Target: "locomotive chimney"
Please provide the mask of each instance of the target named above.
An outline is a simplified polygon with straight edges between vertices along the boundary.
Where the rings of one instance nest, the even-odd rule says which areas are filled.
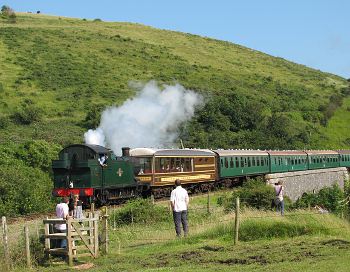
[[[129,157],[130,155],[130,151],[129,153],[130,149],[129,147],[122,147],[122,156],[125,157]]]

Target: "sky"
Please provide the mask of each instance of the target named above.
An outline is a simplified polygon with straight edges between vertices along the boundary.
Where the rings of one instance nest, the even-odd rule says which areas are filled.
[[[100,18],[104,21],[125,22],[133,22],[164,29],[185,32],[232,42],[238,44],[323,71],[332,73],[350,79],[350,0],[214,0],[112,0],[101,0],[97,1],[85,0],[0,0],[0,6],[7,5],[19,12],[36,11],[46,14],[70,17],[92,19]]]

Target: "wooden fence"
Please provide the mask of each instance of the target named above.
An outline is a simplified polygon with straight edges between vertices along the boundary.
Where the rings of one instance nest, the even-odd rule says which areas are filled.
[[[84,256],[90,256],[94,258],[98,256],[99,241],[98,240],[98,222],[99,220],[98,215],[91,215],[87,218],[83,219],[75,219],[68,217],[68,220],[60,219],[47,219],[43,220],[45,233],[44,237],[45,239],[45,251],[48,259],[52,255],[60,255],[67,256],[67,261],[69,265],[73,265],[73,259]],[[66,224],[66,233],[58,233],[55,229],[56,224]],[[66,248],[61,248],[59,245],[62,239],[67,239],[67,244]]]
[[[68,216],[67,220],[56,218],[51,219],[47,218],[43,220],[43,230],[41,227],[42,233],[36,225],[36,235],[35,240],[39,240],[41,236],[45,242],[45,254],[48,260],[53,256],[64,256],[69,265],[73,265],[73,260],[77,260],[79,257],[88,256],[93,258],[97,258],[99,254],[99,247],[100,245],[103,253],[108,253],[108,219],[107,208],[103,208],[101,213],[92,211],[85,214],[87,218],[81,219],[74,219]],[[14,236],[14,229],[8,227],[6,217],[2,216],[2,246],[0,250],[4,255],[4,263],[0,267],[8,271],[14,268],[10,255],[9,234],[9,229],[12,230],[12,236]],[[32,267],[31,260],[30,241],[31,241],[28,224],[24,225],[24,246],[23,246],[26,262],[28,268]],[[66,233],[59,233],[55,228],[55,224],[66,224]],[[67,247],[63,248],[60,247],[60,243],[63,239],[67,239]],[[100,230],[98,225],[101,223],[102,228]],[[18,237],[18,231],[16,236]]]

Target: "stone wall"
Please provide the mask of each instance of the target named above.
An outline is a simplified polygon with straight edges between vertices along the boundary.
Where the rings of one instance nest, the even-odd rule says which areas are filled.
[[[311,193],[317,193],[321,189],[325,187],[330,187],[336,182],[342,189],[344,186],[344,180],[349,180],[349,173],[345,167],[340,167],[338,168],[322,169],[302,171],[281,173],[269,174],[265,175],[266,183],[272,185],[278,182],[278,181],[282,181],[285,189],[285,194],[293,201],[297,200],[304,192]]]

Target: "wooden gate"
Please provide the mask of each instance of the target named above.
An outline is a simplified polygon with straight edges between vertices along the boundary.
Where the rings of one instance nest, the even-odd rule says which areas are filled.
[[[67,261],[69,265],[73,265],[73,258],[77,259],[78,257],[85,256],[90,256],[94,258],[98,257],[98,250],[99,246],[98,241],[98,224],[99,218],[97,214],[93,215],[91,212],[87,218],[81,219],[73,219],[69,216],[67,220],[61,219],[47,219],[43,220],[45,228],[45,251],[48,259],[52,255],[60,255],[67,256]],[[62,233],[55,231],[55,224],[66,224],[66,233]],[[62,239],[67,239],[67,247],[62,249],[59,245]]]

